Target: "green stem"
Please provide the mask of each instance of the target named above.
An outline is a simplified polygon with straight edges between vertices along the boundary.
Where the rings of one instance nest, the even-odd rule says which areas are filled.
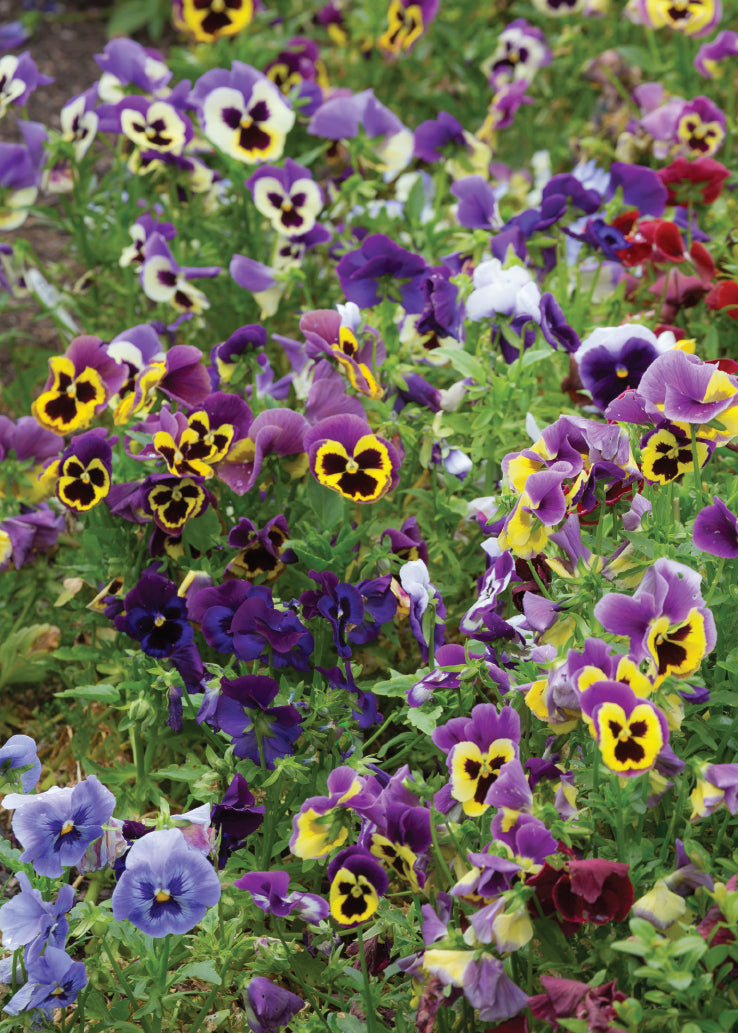
[[[430,805],[430,822],[433,850],[436,856],[439,866],[439,875],[445,875],[445,885],[441,886],[442,890],[449,887],[454,883],[450,869],[442,853],[438,838],[438,834],[435,819],[436,813],[432,803]]]
[[[687,779],[683,775],[680,781],[679,789],[676,802],[675,802],[666,836],[663,842],[660,860],[663,864],[665,860],[672,842],[677,818],[680,812],[687,784]]]
[[[139,1008],[139,1003],[136,999],[127,976],[118,964],[105,939],[102,939],[102,946],[110,961],[113,969],[119,980],[132,1007],[134,1015]],[[145,1033],[152,1033],[152,1029],[147,1020],[140,1016],[139,1021]]]
[[[703,496],[703,489],[701,471],[698,455],[696,429],[694,424],[690,424],[691,442],[693,465],[693,472],[696,494],[696,502],[700,503]]]
[[[364,1004],[367,1029],[368,1033],[376,1033],[376,1016],[370,982],[364,947],[363,929],[360,924],[357,929],[357,936],[363,982],[364,990]]]
[[[326,1019],[322,1008],[319,1001],[315,998],[313,990],[306,982],[302,974],[300,966],[297,963],[295,952],[290,950],[281,930],[279,921],[275,919],[274,926],[278,937],[285,951],[288,962],[291,962],[292,972],[303,991],[307,997],[312,1008],[315,1014],[323,1024],[327,1030],[331,1033],[331,1028]],[[195,1033],[194,1026],[191,1033]]]

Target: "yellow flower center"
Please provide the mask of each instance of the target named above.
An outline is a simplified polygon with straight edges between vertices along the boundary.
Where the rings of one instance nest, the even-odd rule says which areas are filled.
[[[71,832],[74,828],[74,824],[71,819],[67,819],[63,825],[60,831],[60,836],[64,836]]]
[[[346,472],[351,473],[357,472],[359,468],[358,464],[354,458],[348,458],[346,464]]]
[[[165,903],[171,899],[171,895],[169,891],[160,888],[155,895],[155,900],[159,903]]]
[[[162,615],[158,615],[155,619],[154,623],[156,627],[161,627],[165,623],[165,619]]]

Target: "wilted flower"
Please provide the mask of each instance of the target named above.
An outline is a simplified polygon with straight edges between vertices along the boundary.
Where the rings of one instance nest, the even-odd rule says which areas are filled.
[[[264,977],[258,976],[250,980],[245,997],[245,1007],[248,1024],[253,1033],[275,1033],[286,1024],[304,1007],[305,1003],[303,999]]]

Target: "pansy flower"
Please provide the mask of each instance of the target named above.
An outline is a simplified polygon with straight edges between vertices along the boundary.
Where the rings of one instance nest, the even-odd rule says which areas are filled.
[[[403,802],[388,805],[375,826],[364,838],[370,852],[393,871],[416,893],[426,884],[424,868],[432,842],[429,811],[424,807],[409,806]]]
[[[530,24],[524,19],[518,18],[505,27],[498,37],[494,52],[482,65],[482,69],[493,89],[497,89],[503,84],[519,80],[532,81],[538,69],[550,64],[552,55],[544,34],[540,29]]]
[[[166,100],[151,100],[138,96],[126,97],[115,106],[121,132],[141,153],[152,152],[159,154],[171,153],[179,156],[193,137],[193,128],[191,122],[178,103],[183,101],[187,98],[182,96],[182,91],[179,87],[177,92],[169,95]]]
[[[696,38],[710,34],[719,23],[722,16],[722,7],[721,0],[630,0],[627,10],[638,24],[644,24],[656,29],[666,27],[688,36]]]
[[[248,164],[273,160],[281,157],[287,134],[295,122],[295,114],[286,103],[281,93],[267,77],[253,68],[239,61],[234,61],[230,71],[215,69],[204,74],[197,82],[192,93],[192,99],[199,111],[205,135],[219,149],[234,158]]]
[[[222,678],[220,684],[221,690],[212,720],[215,726],[231,737],[235,756],[249,759],[257,765],[262,764],[269,770],[273,770],[277,759],[293,754],[295,742],[302,733],[301,714],[294,705],[287,705],[274,707],[270,705],[279,692],[279,685],[274,679],[260,675],[251,675],[233,679]]]
[[[450,796],[462,803],[465,815],[476,816],[483,814],[490,805],[486,803],[487,793],[505,764],[518,756],[518,745],[520,737],[520,718],[511,706],[505,706],[498,712],[494,704],[478,704],[473,709],[469,718],[455,718],[434,730],[432,735],[433,743],[447,755],[447,766],[451,777]]]
[[[0,777],[5,785],[21,783],[19,787],[22,793],[31,793],[39,780],[41,772],[41,763],[37,755],[37,745],[32,737],[22,734],[16,734],[7,739],[0,747]],[[12,772],[22,768],[26,769],[19,775],[12,775]]]
[[[653,768],[660,750],[668,743],[668,728],[665,716],[653,703],[638,696],[628,687],[619,682],[601,681],[591,686],[581,696],[582,713],[589,718],[605,764],[612,771],[622,776],[637,776]]]
[[[649,569],[632,597],[617,593],[608,593],[595,605],[595,618],[612,634],[627,635],[630,639],[630,653],[636,663],[649,658],[655,665],[659,682],[669,675],[686,678],[699,668],[702,658],[714,648],[717,637],[713,615],[706,606],[700,590],[701,576],[684,565],[661,557]]]
[[[179,267],[164,238],[159,233],[153,233],[146,241],[143,264],[140,271],[140,281],[142,289],[148,298],[158,303],[169,303],[182,312],[201,312],[209,307],[209,301],[204,293],[191,285],[190,280],[206,277],[210,278],[215,277],[220,273],[220,266],[202,267]]]
[[[161,53],[153,49],[145,48],[139,43],[131,39],[117,38],[106,43],[103,53],[94,55],[94,60],[103,72],[98,87],[100,100],[106,103],[116,103],[128,92],[140,92],[158,95],[165,91],[172,74]],[[127,86],[135,87],[133,91],[125,91]]]
[[[686,153],[691,156],[712,157],[721,147],[726,137],[726,116],[708,97],[700,96],[683,106],[676,123],[675,132],[676,139]]]
[[[87,976],[84,961],[74,961],[65,951],[49,945],[43,954],[30,960],[27,967],[27,982],[3,1006],[3,1010],[11,1015],[18,1015],[25,1012],[34,1013],[40,1011],[47,1021],[51,1022],[56,1009],[63,1009],[75,1001],[79,993],[87,984]]]
[[[252,20],[255,6],[261,6],[257,0],[230,0],[173,0],[172,11],[172,19],[175,27],[185,32],[198,42],[213,42],[221,37],[230,37],[239,34]]]
[[[641,378],[638,393],[646,402],[646,407],[653,415],[662,415],[673,422],[698,425],[698,432],[704,436],[728,439],[738,430],[738,380],[717,367],[681,350],[670,350],[657,357]]]
[[[721,75],[723,71],[718,64],[728,58],[738,56],[738,33],[732,30],[725,30],[720,32],[714,40],[701,46],[694,60],[694,65],[698,72],[705,78],[715,78]]]
[[[192,929],[219,900],[221,892],[220,880],[209,861],[197,850],[189,846],[180,829],[153,830],[135,841],[125,857],[125,868],[114,890],[112,900],[113,915],[116,921],[128,920],[137,928],[156,939],[171,933],[184,933]]]
[[[154,407],[157,390],[186,407],[196,408],[201,405],[211,390],[210,378],[202,361],[202,353],[197,347],[189,345],[176,345],[163,354],[145,354],[141,351],[141,366],[136,365],[132,388],[126,388],[115,411],[114,420],[117,425],[125,424],[135,414],[142,415]],[[110,352],[127,370],[139,360],[130,347],[123,349],[117,337],[111,344]],[[128,340],[129,345],[135,342]]]
[[[97,428],[75,438],[60,456],[56,489],[57,498],[70,509],[83,512],[92,508],[105,498],[110,488],[112,472],[112,450],[103,428]]]
[[[244,1007],[248,1025],[252,1033],[274,1033],[291,1022],[293,1018],[305,1005],[305,1000],[265,977],[257,976],[250,980],[245,994]]]
[[[269,660],[274,667],[290,665],[301,671],[308,670],[308,661],[313,649],[313,637],[291,608],[280,609],[273,604],[271,588],[259,586],[253,589],[237,609],[232,621],[233,649],[237,657],[246,662],[258,659]]]
[[[693,543],[701,550],[711,555],[730,559],[738,557],[738,518],[718,496],[713,496],[713,504],[703,508],[695,518],[693,528]]]
[[[54,787],[38,795],[8,794],[3,798],[3,807],[14,810],[12,825],[14,834],[25,850],[19,859],[25,863],[32,863],[37,874],[57,878],[62,875],[63,868],[79,864],[89,844],[104,834],[102,826],[110,820],[115,803],[115,797],[93,774],[71,788]]]
[[[329,899],[331,916],[342,926],[355,926],[375,915],[380,899],[386,892],[388,885],[388,877],[384,869],[370,852],[360,847],[349,847],[335,856],[328,866],[328,877],[331,881]]]
[[[378,41],[379,49],[388,53],[393,54],[411,50],[415,43],[425,31],[438,12],[439,0],[390,0],[388,12],[388,27]]]
[[[251,580],[263,575],[268,582],[276,579],[284,570],[287,564],[295,562],[296,556],[293,550],[284,548],[284,544],[290,537],[289,528],[285,517],[281,514],[271,519],[260,529],[245,516],[230,531],[228,537],[228,545],[239,550],[238,554],[226,565],[225,576],[243,578]]]
[[[289,876],[285,870],[249,872],[234,882],[234,886],[250,893],[255,904],[266,914],[273,914],[281,918],[295,912],[300,919],[315,924],[327,917],[330,912],[329,904],[319,895],[297,891],[288,892]]]
[[[60,122],[62,133],[61,139],[73,145],[75,159],[78,163],[84,158],[93,142],[97,131],[99,120],[97,113],[94,109],[97,102],[97,87],[93,87],[73,98],[64,105],[60,113]]]
[[[54,356],[48,360],[50,373],[43,391],[33,403],[32,410],[37,421],[45,428],[62,435],[88,427],[96,414],[104,408],[109,397],[117,392],[125,379],[125,372],[107,352],[105,345],[98,337],[82,336],[74,339],[63,356]]]
[[[124,610],[114,618],[116,629],[139,641],[144,652],[153,657],[169,657],[178,648],[193,642],[194,632],[187,618],[186,602],[177,592],[176,584],[152,570],[143,573],[135,586],[125,597]]]
[[[211,496],[202,483],[202,478],[170,476],[166,474],[155,474],[147,477],[141,489],[141,496],[144,512],[153,518],[159,528],[167,535],[175,535],[180,533],[188,521],[198,516],[208,508]]]
[[[368,325],[361,326],[362,320],[358,306],[353,302],[337,306],[337,310],[316,310],[305,313],[300,320],[300,329],[306,340],[305,354],[316,362],[325,355],[336,361],[341,372],[345,374],[352,387],[368,397],[376,399],[382,397],[384,390],[378,381],[377,368],[386,358],[386,346],[376,330]]]
[[[341,766],[330,772],[327,781],[329,795],[312,797],[305,800],[293,820],[293,832],[289,842],[289,848],[294,855],[303,859],[314,859],[324,857],[337,847],[341,847],[348,837],[348,827],[354,823],[350,811],[352,799],[362,791],[362,780],[352,768]]]
[[[7,54],[0,59],[0,118],[5,114],[9,105],[22,107],[26,105],[31,93],[39,86],[52,84],[54,79],[40,73],[29,51],[25,51],[19,55]]]
[[[0,230],[9,230],[16,229],[24,223],[37,197],[44,159],[44,144],[48,137],[44,126],[40,123],[19,120],[18,124],[24,139],[24,144],[0,143]]]
[[[213,805],[211,811],[211,827],[220,834],[220,846],[218,858],[218,869],[224,868],[230,854],[244,846],[247,838],[262,824],[266,809],[264,805],[255,806],[255,798],[249,789],[245,778],[239,774],[235,774],[221,801]]]
[[[371,88],[352,95],[332,96],[315,111],[308,126],[308,133],[332,140],[357,138],[360,128],[368,140],[372,141],[373,155],[366,163],[381,171],[386,182],[394,178],[411,162],[413,151],[413,134],[392,111],[378,101]]]
[[[302,113],[310,117],[323,101],[325,91],[329,86],[326,65],[320,58],[318,45],[310,38],[300,36],[290,39],[285,47],[264,68],[265,75],[287,96],[296,87]]]
[[[623,921],[627,916],[634,900],[634,890],[629,875],[629,865],[623,862],[613,862],[597,858],[593,859],[577,860],[572,857],[561,868],[555,868],[546,861],[540,872],[526,879],[526,884],[533,887],[544,915],[556,918],[567,936],[578,931],[579,926],[587,922],[600,925],[613,921]]]
[[[268,219],[277,232],[290,237],[303,235],[312,229],[323,204],[322,190],[314,181],[309,170],[286,157],[284,167],[263,166],[245,182],[245,186],[251,191],[257,210]]]
[[[378,233],[366,237],[358,249],[344,253],[336,268],[344,295],[363,309],[377,305],[384,296],[393,296],[398,287],[401,302],[407,313],[422,313],[424,302],[421,283],[427,269],[425,260],[420,256],[404,249],[384,234]]]
[[[374,434],[366,423],[358,417],[349,415],[344,417],[331,417],[316,424],[304,435],[304,445],[309,457],[311,469],[318,482],[354,502],[367,503],[376,501],[397,485],[399,478],[400,456],[397,450],[389,441]]]
[[[690,439],[677,427],[662,420],[658,428],[648,433],[641,442],[641,467],[644,477],[651,482],[665,484],[680,478],[685,474],[693,471],[694,467],[692,444]],[[701,468],[706,464],[714,447],[714,442],[696,441],[698,461]]]

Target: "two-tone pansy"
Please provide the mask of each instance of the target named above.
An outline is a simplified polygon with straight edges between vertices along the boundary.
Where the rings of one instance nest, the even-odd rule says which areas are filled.
[[[96,135],[99,121],[99,117],[94,109],[97,102],[97,88],[94,86],[86,91],[74,97],[63,106],[60,113],[60,124],[62,132],[62,140],[72,145],[76,162],[81,161],[88,151]]]
[[[656,29],[666,27],[688,36],[696,38],[708,35],[716,28],[722,16],[722,7],[721,0],[629,0],[626,10],[632,20]]]
[[[211,390],[210,377],[202,361],[203,357],[199,349],[191,345],[176,345],[165,353],[144,353],[140,338],[135,345],[131,335],[127,334],[125,340],[121,341],[122,334],[111,343],[110,352],[128,373],[125,383],[119,390],[120,400],[116,408],[114,418],[116,424],[123,425],[134,415],[145,415],[155,404],[157,391],[187,407],[200,407]],[[131,344],[141,353],[139,358]]]
[[[349,766],[340,766],[329,773],[327,781],[328,795],[308,798],[302,804],[299,812],[293,819],[293,832],[289,842],[289,848],[294,855],[303,859],[315,859],[327,856],[332,850],[343,845],[348,837],[348,830],[354,821],[351,811],[351,800],[362,791],[362,778]]]
[[[517,757],[520,737],[520,718],[511,706],[503,706],[499,712],[493,704],[478,704],[472,709],[471,716],[455,718],[434,730],[432,737],[434,744],[445,753],[450,777],[450,796],[461,803],[465,814],[474,817],[482,814],[490,807],[486,802],[487,794],[505,764]]]
[[[24,144],[0,143],[0,230],[13,230],[23,224],[37,198],[44,159],[44,144],[48,138],[45,127],[41,123],[18,120],[18,124],[24,139]]]
[[[675,135],[681,150],[687,157],[711,157],[719,151],[725,139],[727,130],[726,115],[708,97],[700,96],[684,104],[676,123]]]
[[[387,16],[389,25],[378,41],[379,49],[389,54],[396,54],[409,51],[425,31],[438,12],[439,0],[390,0]]]
[[[654,483],[666,484],[678,479],[694,470],[694,459],[691,440],[677,427],[663,420],[658,427],[645,435],[641,442],[641,470],[647,480]],[[698,439],[695,444],[699,466],[704,468],[716,444]]]
[[[378,909],[380,899],[386,892],[388,885],[388,875],[372,854],[361,847],[349,847],[338,854],[328,865],[328,877],[331,882],[329,897],[330,913],[337,922],[344,926],[355,926],[372,917]]]
[[[353,388],[371,399],[381,398],[384,391],[377,378],[377,368],[386,358],[386,346],[376,330],[368,325],[363,327],[359,307],[350,301],[345,305],[338,305],[337,310],[312,310],[302,316],[299,324],[306,341],[305,354],[316,362],[325,356],[335,360]]]
[[[153,519],[162,532],[170,536],[180,534],[189,520],[195,518],[205,511],[210,502],[210,494],[204,486],[200,477],[179,477],[166,474],[153,474],[144,481],[141,491],[144,512]]]
[[[110,488],[112,473],[112,453],[111,444],[106,438],[105,428],[96,428],[84,434],[74,437],[59,459],[56,492],[57,498],[70,509],[81,512],[91,509],[106,497]]]
[[[288,237],[300,236],[312,230],[323,204],[322,190],[314,181],[309,170],[286,157],[283,169],[270,165],[261,167],[245,182],[245,186],[251,191],[256,209],[269,220],[276,231]]]
[[[164,238],[159,233],[153,233],[146,241],[143,264],[140,271],[140,281],[143,291],[150,300],[159,303],[168,303],[181,312],[188,313],[199,313],[209,307],[209,301],[204,293],[189,282],[194,279],[216,277],[220,272],[220,266],[200,267],[181,267],[176,261]]]
[[[497,44],[493,53],[482,65],[482,70],[487,77],[490,85],[495,90],[507,83],[523,80],[531,83],[538,69],[551,63],[552,55],[542,30],[530,24],[524,19],[518,18],[506,26],[497,38]]]
[[[153,152],[160,154],[181,155],[194,134],[192,123],[183,108],[189,88],[187,83],[183,83],[165,99],[150,100],[141,96],[129,96],[120,101],[115,109],[120,131],[140,153]],[[188,86],[183,94],[182,86]]]
[[[32,408],[33,415],[41,426],[60,435],[87,428],[93,420],[95,415],[104,409],[108,399],[119,390],[125,378],[125,370],[110,357],[104,344],[99,338],[91,336],[81,336],[74,339],[63,356],[54,356],[48,360],[50,373],[43,391],[33,403]]]
[[[628,687],[619,682],[605,680],[594,683],[581,696],[582,713],[589,718],[604,762],[610,770],[622,776],[636,776],[648,771],[655,765],[658,755],[668,742],[669,734],[665,715],[650,701],[638,696]]]
[[[25,51],[19,55],[6,54],[0,60],[0,118],[4,116],[9,105],[21,107],[25,106],[31,93],[40,85],[49,85],[55,80],[39,72],[38,68],[29,51]]]
[[[610,633],[629,636],[631,657],[637,662],[652,660],[657,672],[656,685],[669,676],[688,677],[698,670],[702,660],[715,646],[717,638],[713,614],[706,606],[700,590],[701,575],[682,564],[660,557],[649,569],[632,597],[619,593],[608,593],[595,605],[594,616]]]
[[[205,73],[197,82],[190,97],[198,110],[204,132],[209,141],[226,154],[247,164],[270,161],[281,157],[286,137],[295,122],[295,114],[285,101],[281,93],[267,77],[253,68],[239,61],[233,61],[230,71],[215,69]]]
[[[209,43],[223,37],[231,37],[240,33],[252,20],[255,8],[260,6],[259,0],[202,0],[173,0],[172,9],[172,18],[174,26],[192,37],[195,41]]]
[[[374,503],[398,483],[401,458],[395,446],[385,439],[376,435],[360,417],[347,415],[331,417],[321,421],[307,431],[303,439],[304,447],[308,454],[311,469],[318,482],[352,501],[359,503]]]

